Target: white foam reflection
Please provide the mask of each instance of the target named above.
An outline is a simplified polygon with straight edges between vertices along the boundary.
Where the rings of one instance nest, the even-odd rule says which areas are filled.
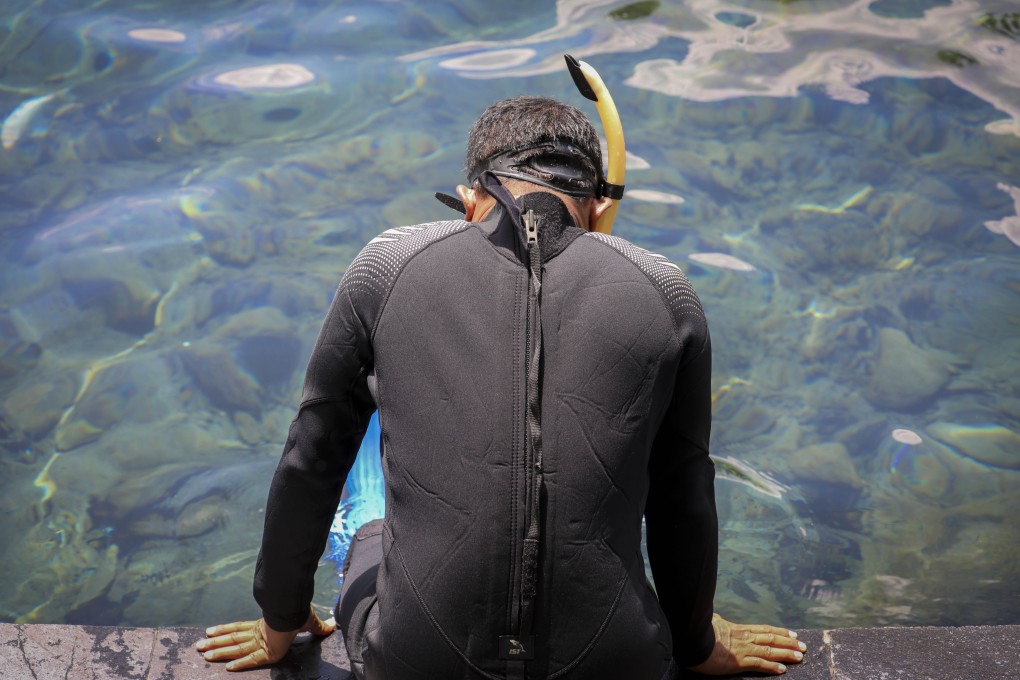
[[[177,30],[156,28],[143,28],[132,30],[128,32],[128,36],[137,40],[148,42],[165,43],[177,43],[184,42],[187,38],[186,34]]]
[[[527,62],[534,57],[535,51],[531,49],[519,48],[517,49],[498,50],[466,55],[445,60],[440,63],[441,67],[453,70],[470,71],[487,71],[498,70],[523,64]]]
[[[978,0],[959,0],[950,6],[931,8],[918,18],[888,18],[871,11],[872,0],[833,4],[826,10],[815,3],[805,12],[784,4],[750,9],[721,0],[694,0],[636,21],[606,20],[613,3],[600,0],[560,0],[554,26],[521,39],[498,41],[466,41],[401,56],[403,62],[441,58],[440,67],[456,70],[464,78],[524,77],[562,71],[562,52],[569,51],[581,60],[602,54],[646,51],[665,39],[679,39],[690,43],[683,61],[665,58],[640,61],[625,83],[633,87],[704,102],[748,96],[792,97],[806,86],[822,86],[831,98],[863,105],[870,97],[863,85],[881,77],[928,78],[943,77],[1009,115],[1009,120],[994,124],[990,132],[1020,135],[1020,102],[1014,93],[1020,85],[1020,44],[983,27],[973,20],[983,12]],[[723,13],[738,13],[754,20],[748,27],[733,26],[717,17]]]
[[[912,446],[922,443],[922,438],[915,432],[911,430],[903,428],[897,428],[892,431],[891,435],[893,439],[900,443]]]
[[[738,271],[751,271],[756,270],[754,266],[747,262],[729,254],[714,252],[707,252],[705,253],[693,253],[689,255],[689,259],[698,263],[716,267]]]
[[[5,151],[12,149],[22,135],[30,121],[37,111],[54,98],[55,94],[51,93],[24,101],[15,108],[4,120],[0,129],[0,144]]]
[[[987,221],[984,223],[987,229],[994,233],[1004,235],[1014,244],[1020,246],[1020,188],[1018,188],[1001,182],[996,185],[999,189],[1009,194],[1014,201],[1014,209],[1017,214],[995,221]]]
[[[220,73],[213,78],[213,82],[243,90],[273,90],[294,88],[315,81],[315,75],[305,67],[297,64],[282,63],[237,69]]]
[[[684,204],[685,200],[681,195],[656,190],[640,189],[631,189],[626,192],[627,197],[642,201],[657,203],[678,205],[679,204]]]

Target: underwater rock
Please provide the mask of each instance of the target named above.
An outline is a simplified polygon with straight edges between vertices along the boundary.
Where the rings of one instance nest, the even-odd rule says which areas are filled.
[[[212,538],[220,539],[221,532],[190,541],[204,541],[201,550],[208,558],[199,560],[189,559],[177,542],[152,540],[150,545],[139,551],[119,574],[109,593],[109,599],[125,602],[123,615],[126,620],[149,626],[162,625],[194,626],[196,612],[202,612],[203,621],[207,615],[213,620],[226,620],[237,615],[237,603],[251,599],[251,579],[258,553],[258,549],[240,549],[232,553],[226,551]],[[257,536],[245,536],[249,545],[258,544]],[[257,606],[250,615],[259,616]],[[331,571],[320,569],[319,573]]]
[[[194,343],[191,347],[182,349],[179,354],[186,369],[214,406],[230,411],[239,409],[257,412],[263,401],[262,388],[256,380],[239,366],[228,349],[212,346],[207,343]]]
[[[69,612],[86,604],[107,591],[115,577],[118,558],[118,546],[105,544],[92,529],[91,522],[86,514],[66,509],[53,512],[48,518],[32,527],[15,545],[5,544],[5,561],[8,567],[26,575],[13,594],[4,601],[4,608],[17,613],[17,623],[42,623],[60,620]]]
[[[247,220],[247,216],[240,212],[232,217],[221,215],[207,215],[195,220],[197,229],[202,235],[208,255],[222,265],[238,267],[247,267],[255,260],[257,253],[257,237]]]
[[[75,380],[68,375],[58,374],[51,380],[34,381],[17,387],[3,402],[3,418],[16,424],[21,431],[36,439],[43,437],[56,425],[65,409],[73,402],[78,389]]]
[[[34,340],[27,325],[20,316],[9,310],[0,310],[0,377],[8,377],[32,369],[38,362],[43,352],[42,346]]]
[[[877,268],[887,261],[895,249],[894,234],[880,228],[869,215],[861,211],[837,207],[830,212],[799,210],[794,213],[791,228],[782,230],[793,247],[789,254],[790,264],[810,275],[844,281],[859,278],[863,272]]]
[[[821,481],[845,485],[859,489],[864,485],[852,462],[849,452],[843,444],[836,442],[831,442],[796,448],[787,458],[791,474],[800,479]]]
[[[223,526],[229,516],[230,506],[224,496],[208,496],[187,505],[174,515],[158,510],[133,518],[128,527],[132,534],[142,537],[172,538],[177,539],[198,537]]]
[[[261,307],[236,314],[209,337],[189,344],[177,352],[186,369],[205,394],[213,406],[228,411],[241,410],[256,414],[268,405],[270,393],[282,397],[281,391],[290,387],[299,364],[303,344],[294,334],[294,322],[274,307]]]
[[[180,399],[168,362],[156,353],[124,358],[112,357],[105,366],[101,361],[86,373],[85,388],[72,410],[59,424],[55,433],[55,442],[59,451],[67,451],[95,440],[106,430],[121,422],[146,423],[164,418],[166,414],[180,412]]]
[[[246,451],[243,455],[229,455],[230,464],[223,464],[224,456],[217,452],[217,460],[211,464],[208,455],[200,462],[160,466],[125,477],[107,496],[94,502],[90,509],[92,516],[113,527],[117,536],[130,534],[176,538],[201,535],[227,522],[230,502],[239,501],[237,509],[250,510],[252,505],[262,503],[277,462],[275,458],[254,455]]]
[[[907,335],[898,329],[885,327],[878,330],[879,344],[878,360],[874,366],[865,395],[868,400],[877,407],[905,411],[919,408],[931,399],[948,383],[951,376],[945,361],[913,344]]]
[[[413,179],[415,169],[419,168],[439,151],[439,144],[435,138],[424,133],[411,130],[396,130],[373,141],[375,170],[392,181],[407,183],[409,177]]]
[[[244,442],[251,445],[261,444],[265,440],[263,428],[259,422],[251,415],[245,411],[236,411],[233,415],[232,419],[237,430],[239,438]]]
[[[931,177],[924,177],[912,185],[910,191],[883,195],[875,200],[874,213],[886,230],[905,229],[917,237],[931,236],[948,237],[966,223],[966,213],[957,194],[947,185]]]
[[[161,293],[149,284],[147,276],[135,276],[119,268],[110,268],[108,264],[102,263],[102,272],[83,273],[79,272],[65,278],[64,286],[80,309],[98,309],[102,313],[105,324],[111,328],[127,333],[141,335],[153,329],[156,307]]]
[[[73,420],[58,428],[54,436],[54,443],[57,450],[62,452],[71,450],[97,440],[102,436],[104,430],[86,421],[80,420]]]
[[[732,410],[732,416],[728,417],[724,415],[718,419],[718,425],[716,429],[716,435],[721,443],[729,444],[748,440],[770,431],[775,426],[777,419],[777,414],[763,407],[739,398],[727,398],[726,403],[721,405],[721,413]]]
[[[926,429],[930,434],[963,455],[986,465],[1001,468],[1020,470],[1020,435],[1015,431],[999,425],[974,426],[942,422],[937,422]]]

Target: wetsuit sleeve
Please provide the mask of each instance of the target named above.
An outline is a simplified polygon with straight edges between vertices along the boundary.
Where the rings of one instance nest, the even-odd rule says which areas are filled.
[[[650,460],[650,487],[646,507],[646,522],[648,554],[658,596],[672,633],[674,657],[681,668],[697,665],[709,657],[715,640],[711,622],[717,571],[718,547],[718,527],[714,491],[714,467],[709,457],[709,441],[711,425],[711,344],[706,334],[704,345],[693,359],[682,362],[676,378],[673,396],[654,443]]]
[[[263,540],[255,571],[254,594],[268,625],[275,630],[288,631],[301,627],[307,619],[314,588],[314,573],[325,546],[346,478],[352,466],[374,407],[367,383],[372,364],[369,334],[359,313],[350,289],[342,282],[328,312],[308,365],[300,408],[290,427],[283,454],[272,482],[266,508]]]

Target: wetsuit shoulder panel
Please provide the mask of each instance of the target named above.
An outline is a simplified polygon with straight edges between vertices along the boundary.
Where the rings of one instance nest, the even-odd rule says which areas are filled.
[[[671,311],[678,336],[685,347],[700,350],[708,336],[706,320],[701,302],[689,281],[680,268],[666,257],[639,247],[621,238],[601,233],[591,232],[584,237],[597,240],[624,256],[640,269],[652,282],[659,291]]]
[[[470,227],[471,223],[460,220],[436,222],[390,229],[373,238],[358,255],[347,270],[339,285],[338,294],[347,294],[358,309],[370,337],[374,334],[375,326],[389,293],[403,269],[412,258],[428,246],[447,237]]]

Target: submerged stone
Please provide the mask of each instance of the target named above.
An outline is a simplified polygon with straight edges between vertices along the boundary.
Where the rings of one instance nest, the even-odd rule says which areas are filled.
[[[289,387],[298,367],[302,344],[294,334],[293,323],[277,309],[270,307],[260,307],[237,314],[210,336],[180,349],[178,354],[184,366],[214,407],[231,412],[239,410],[255,414],[259,413],[272,402],[271,395]]]
[[[13,390],[3,403],[3,419],[16,424],[21,431],[36,439],[43,437],[56,425],[65,409],[73,402],[78,388],[75,380],[70,375],[58,374],[50,379],[24,384]]]
[[[1016,470],[1020,470],[1020,434],[1013,430],[999,425],[984,425],[978,426],[939,422],[928,427],[929,433],[961,454],[989,466]]]
[[[8,377],[32,369],[38,362],[43,352],[43,347],[34,340],[31,330],[18,313],[13,313],[9,310],[0,309],[0,377]]]
[[[791,474],[800,479],[809,480],[816,480],[858,488],[862,487],[863,483],[853,464],[849,453],[845,446],[837,441],[800,447],[787,457]]]
[[[67,451],[96,440],[105,431],[122,422],[143,424],[164,418],[167,413],[176,413],[181,408],[175,383],[166,362],[160,355],[145,355],[110,358],[104,366],[102,361],[92,370],[86,373],[84,389],[71,410],[61,421],[55,433],[55,440],[58,450]]]
[[[949,381],[951,376],[944,359],[936,356],[913,344],[906,334],[897,329],[885,327],[878,330],[879,346],[878,360],[872,371],[866,394],[867,399],[880,408],[889,408],[900,411],[909,411],[920,407],[936,396]]]

